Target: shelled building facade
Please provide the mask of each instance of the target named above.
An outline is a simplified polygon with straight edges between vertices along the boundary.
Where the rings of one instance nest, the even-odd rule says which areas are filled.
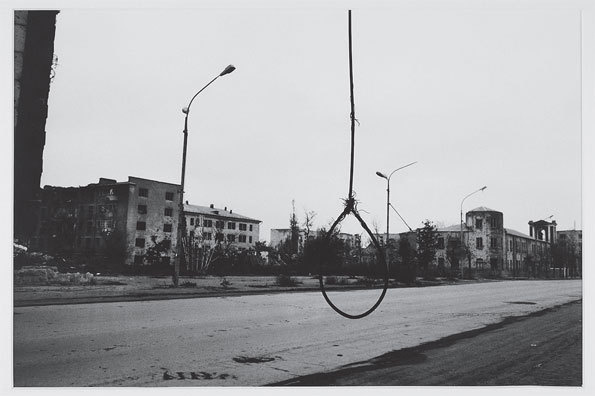
[[[461,266],[476,271],[490,271],[499,275],[508,276],[527,276],[550,270],[552,261],[550,251],[551,244],[556,241],[556,221],[549,222],[542,220],[535,222],[529,222],[531,236],[505,227],[504,226],[503,212],[484,207],[478,207],[466,213],[464,225],[454,225],[437,229],[437,249],[433,265],[439,268],[455,270],[460,270]],[[402,233],[402,236],[409,238],[410,242],[415,243],[415,232]],[[461,237],[467,254],[459,249]]]
[[[64,187],[46,186],[42,189],[36,230],[30,246],[32,250],[64,255],[83,256],[108,256],[116,250],[121,251],[122,261],[127,265],[140,266],[150,264],[171,265],[176,255],[180,195],[180,186],[176,184],[130,176],[124,183],[101,177],[97,183],[76,187]],[[240,250],[252,248],[258,240],[260,221],[230,211],[184,204],[188,236],[199,232],[206,245],[213,245],[222,239]],[[159,257],[151,257],[152,263],[147,262],[148,250],[159,244]]]
[[[172,247],[176,245],[176,234],[178,218],[179,185],[135,177],[129,177],[127,182],[118,182],[112,179],[100,178],[98,183],[77,187],[65,187],[45,186],[42,190],[38,226],[31,246],[33,250],[79,255],[102,255],[109,254],[108,250],[122,249],[125,263],[129,265],[142,265],[147,248],[152,244],[162,242],[171,249],[161,255],[163,263],[168,264],[174,256]]]

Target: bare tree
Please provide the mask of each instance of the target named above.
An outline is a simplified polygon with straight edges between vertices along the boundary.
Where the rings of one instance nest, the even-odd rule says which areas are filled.
[[[308,240],[314,225],[314,221],[313,221],[316,216],[316,212],[315,211],[311,211],[305,210],[304,213],[304,220],[302,224],[304,231],[305,240]]]

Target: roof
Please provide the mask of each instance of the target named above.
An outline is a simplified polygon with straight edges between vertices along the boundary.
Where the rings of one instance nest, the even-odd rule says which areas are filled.
[[[504,229],[506,233],[515,236],[517,236],[530,239],[535,239],[530,236],[515,230],[514,230],[506,228]]]
[[[457,224],[455,225],[448,226],[446,227],[442,227],[437,229],[438,232],[448,232],[459,231],[461,230],[461,226]],[[466,225],[464,223],[463,225],[463,231],[466,231],[467,229]]]
[[[478,207],[467,212],[496,212],[501,213],[499,211],[482,206]]]
[[[187,204],[184,204],[184,212],[189,213],[207,215],[215,217],[226,218],[245,221],[250,222],[255,222],[259,223],[262,221],[255,219],[245,216],[237,213],[233,213],[231,210],[227,210],[218,208]]]

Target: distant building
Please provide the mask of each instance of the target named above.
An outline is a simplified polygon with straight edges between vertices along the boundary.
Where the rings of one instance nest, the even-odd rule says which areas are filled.
[[[281,229],[270,229],[270,246],[277,249],[282,243],[291,238],[291,230],[288,228]],[[342,240],[349,249],[359,249],[361,246],[361,236],[357,234],[341,233],[341,232],[336,235],[341,240]],[[303,250],[306,239],[310,239],[318,237],[320,234],[320,230],[311,230],[306,238],[306,229],[300,229],[298,236],[298,251],[300,254]]]
[[[502,212],[484,207],[478,207],[466,213],[465,222],[461,230],[461,225],[454,225],[438,229],[438,247],[433,265],[439,268],[452,269],[460,269],[460,265],[476,271],[491,271],[500,275],[525,276],[534,275],[538,272],[549,271],[551,263],[550,245],[555,238],[556,221],[548,222],[542,220],[535,222],[530,222],[530,236],[515,230],[504,228]],[[463,258],[457,248],[462,234],[464,246],[468,249],[468,254]],[[408,232],[400,235],[407,238],[415,245],[415,232]]]
[[[209,246],[213,246],[218,242],[225,242],[230,243],[240,250],[244,250],[254,248],[256,242],[259,242],[259,226],[261,221],[236,213],[234,213],[232,209],[228,210],[226,206],[223,209],[217,208],[212,204],[208,207],[195,205],[191,205],[187,203],[184,206],[184,213],[186,217],[186,227],[187,235],[198,240],[204,245]]]

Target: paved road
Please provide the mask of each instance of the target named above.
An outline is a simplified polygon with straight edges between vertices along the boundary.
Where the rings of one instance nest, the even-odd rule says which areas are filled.
[[[14,309],[14,386],[251,386],[283,381],[300,376],[334,370],[346,364],[367,360],[391,351],[414,346],[499,322],[505,317],[523,315],[582,298],[581,280],[558,281],[516,281],[390,290],[380,308],[366,319],[348,320],[334,313],[318,293],[297,293],[236,297],[31,307],[22,307]],[[335,303],[346,310],[358,313],[374,303],[379,291],[332,292]]]
[[[579,387],[583,384],[582,373],[582,302],[575,302],[537,312],[528,316],[509,318],[503,322],[415,347],[391,352],[365,362],[354,363],[335,371],[310,375],[270,385],[279,386],[327,386],[331,385],[358,386],[433,386],[467,386],[471,385],[492,386],[530,385]]]

